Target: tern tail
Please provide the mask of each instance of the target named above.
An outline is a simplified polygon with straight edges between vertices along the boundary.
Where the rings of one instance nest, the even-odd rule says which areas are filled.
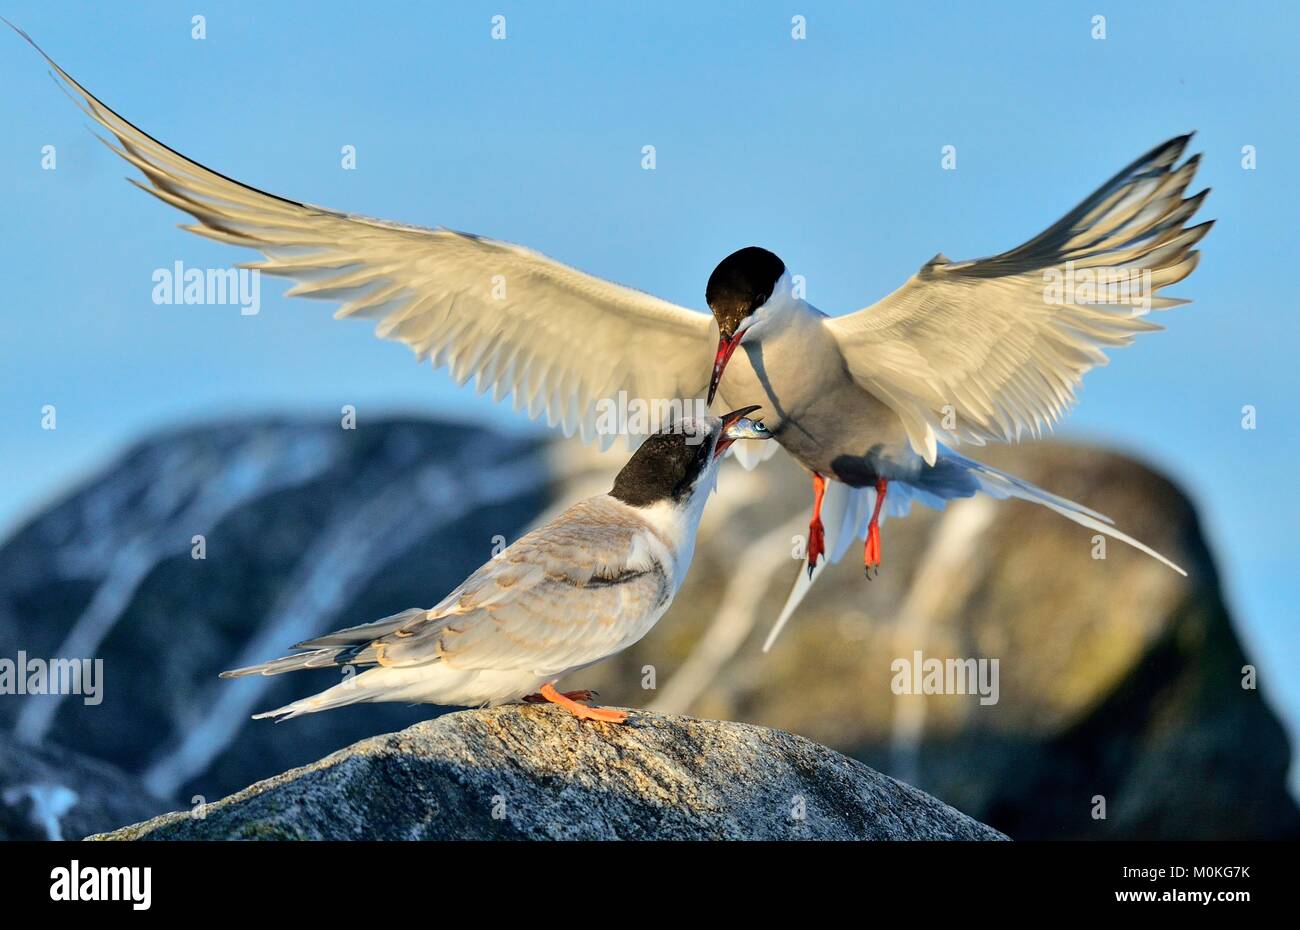
[[[1183,576],[1187,577],[1187,571],[1149,546],[1115,528],[1111,519],[1077,503],[1050,493],[1012,475],[944,450],[945,456],[966,466],[980,484],[980,490],[996,498],[1015,498],[1040,504],[1083,526],[1124,543],[1146,554]]]
[[[301,699],[272,710],[254,714],[252,719],[276,718],[277,722],[291,719],[303,715],[332,709],[356,703],[374,701],[377,696],[373,689],[368,689],[358,684],[361,676],[357,676],[309,697]]]
[[[892,479],[883,516],[905,516],[914,499],[940,510],[948,500],[970,497],[982,492],[996,499],[1016,498],[1044,506],[1080,525],[1122,542],[1146,554],[1184,577],[1187,571],[1149,546],[1115,528],[1111,519],[1083,505],[1051,493],[1014,476],[970,459],[941,446],[935,465],[925,470],[915,484],[897,479]],[[838,482],[831,482],[824,501],[822,513],[827,538],[836,540],[828,555],[812,572],[799,572],[780,614],[764,644],[763,651],[769,650],[828,562],[838,562],[855,539],[866,539],[869,518],[874,507],[876,491],[873,487],[852,488]]]

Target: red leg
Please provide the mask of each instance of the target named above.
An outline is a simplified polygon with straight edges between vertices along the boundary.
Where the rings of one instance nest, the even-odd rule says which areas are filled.
[[[871,568],[876,567],[878,573],[878,567],[881,561],[881,545],[879,525],[878,521],[887,492],[888,484],[887,479],[877,479],[876,486],[877,496],[868,528],[868,533],[864,551],[864,560],[865,568],[869,578]]]
[[[819,559],[825,552],[824,529],[820,514],[826,488],[827,480],[821,475],[815,472],[812,479],[813,483],[814,501],[813,514],[810,522],[807,549],[808,560],[807,566],[810,576]]]

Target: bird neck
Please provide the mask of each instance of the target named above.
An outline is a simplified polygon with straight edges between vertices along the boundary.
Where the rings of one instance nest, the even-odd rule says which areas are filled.
[[[637,508],[645,520],[665,539],[676,547],[688,546],[692,543],[709,496],[716,485],[719,460],[714,460],[699,476],[688,495],[677,499],[665,498]]]
[[[653,531],[653,535],[665,545],[675,591],[682,584],[692,562],[699,523],[713,483],[713,475],[704,476],[690,497],[680,501],[664,500],[636,509]]]
[[[770,298],[753,313],[754,322],[749,327],[750,332],[745,341],[749,343],[770,337],[785,330],[799,321],[821,315],[818,311],[801,298],[795,295],[787,277],[783,276]]]

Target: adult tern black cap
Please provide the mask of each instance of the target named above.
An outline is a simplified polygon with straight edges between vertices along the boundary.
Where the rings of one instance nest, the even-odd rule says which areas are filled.
[[[706,301],[718,322],[722,336],[729,338],[734,334],[741,322],[767,301],[786,268],[781,259],[772,252],[757,246],[750,246],[734,252],[717,265],[706,286]]]

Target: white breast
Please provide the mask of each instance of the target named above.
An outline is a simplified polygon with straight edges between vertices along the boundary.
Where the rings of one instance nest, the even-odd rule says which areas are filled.
[[[672,592],[674,597],[685,578],[692,560],[697,531],[709,490],[698,487],[689,504],[684,506],[663,502],[637,509],[638,513],[645,521],[650,531],[645,536],[653,554],[666,568],[672,581]],[[702,478],[701,486],[707,482]],[[712,470],[716,473],[716,464]]]
[[[727,408],[760,403],[765,424],[775,433],[786,419],[796,419],[817,399],[845,377],[837,345],[823,325],[826,316],[807,302],[794,297],[787,290],[776,293],[757,311],[742,343],[728,365],[718,389]]]

